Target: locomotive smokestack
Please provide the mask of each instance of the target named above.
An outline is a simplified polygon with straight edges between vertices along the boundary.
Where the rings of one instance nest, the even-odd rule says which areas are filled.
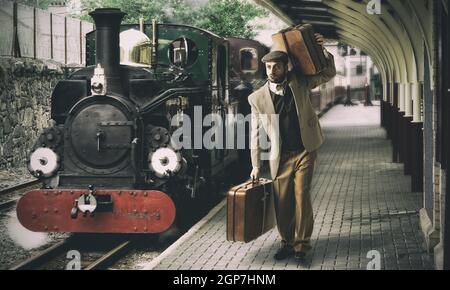
[[[115,88],[117,83],[121,81],[112,81],[112,79],[118,79],[120,76],[120,52],[119,41],[120,25],[122,20],[126,13],[120,11],[120,9],[112,8],[99,8],[88,14],[94,19],[96,30],[96,66],[100,65],[103,69],[108,87],[107,91],[121,92],[121,88]]]

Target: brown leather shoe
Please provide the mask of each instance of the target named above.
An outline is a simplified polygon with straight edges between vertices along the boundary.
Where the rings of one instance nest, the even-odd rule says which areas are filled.
[[[275,259],[278,260],[282,260],[287,258],[294,254],[294,250],[292,246],[289,246],[285,245],[280,248],[274,256]]]

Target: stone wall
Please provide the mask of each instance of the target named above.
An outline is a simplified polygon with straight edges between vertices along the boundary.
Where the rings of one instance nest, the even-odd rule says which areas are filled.
[[[52,90],[55,85],[63,76],[62,69],[53,64],[51,69],[49,64],[38,60],[10,58],[0,58],[0,169],[22,167],[26,167],[26,162],[31,149],[34,145],[42,129],[50,126],[50,98]]]

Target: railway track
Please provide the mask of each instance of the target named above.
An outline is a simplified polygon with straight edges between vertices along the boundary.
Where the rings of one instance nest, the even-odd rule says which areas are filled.
[[[1,202],[0,205],[0,210],[2,210],[7,209],[11,207],[15,204],[16,204],[19,199],[18,198],[16,199],[11,199],[4,202]]]
[[[191,226],[187,226],[187,228],[178,232],[173,232],[161,239],[160,235],[140,235],[110,234],[73,234],[64,240],[50,246],[46,249],[19,263],[19,260],[15,260],[15,266],[8,266],[12,270],[28,270],[32,269],[41,270],[53,270],[76,269],[84,270],[105,269],[129,269],[135,267],[137,260],[148,262],[157,257]],[[28,186],[20,186],[21,190],[28,190]],[[15,205],[16,200],[6,201]],[[18,193],[13,193],[16,198]]]
[[[25,189],[32,186],[37,185],[41,182],[40,180],[36,179],[37,180],[33,180],[21,183],[4,189],[0,190],[0,196],[5,194],[10,193],[23,189]]]
[[[133,248],[133,240],[122,237],[113,237],[109,235],[76,235],[69,238],[56,244],[36,255],[9,269],[12,270],[62,270],[67,269],[72,270],[97,270],[106,269],[123,257]]]
[[[5,197],[6,201],[0,201],[0,210],[3,210],[8,209],[15,205],[19,199],[19,198],[14,197],[10,198],[6,198],[5,196],[14,194],[15,196],[17,192],[19,194],[29,189],[31,189],[36,188],[38,184],[39,185],[41,181],[39,180],[34,180],[26,182],[25,182],[9,187],[5,189],[0,190],[0,197]]]

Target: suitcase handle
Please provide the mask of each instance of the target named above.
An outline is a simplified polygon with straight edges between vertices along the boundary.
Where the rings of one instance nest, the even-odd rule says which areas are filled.
[[[263,178],[254,179],[256,178],[252,177],[251,184],[253,185],[258,184],[262,181],[267,180]]]
[[[255,180],[253,177],[252,180],[250,180],[241,185],[240,187],[236,189],[236,191],[243,187],[246,188],[250,185],[252,185],[252,186],[256,184],[259,184],[261,181],[268,180],[270,179],[260,178],[257,179],[259,180]]]

